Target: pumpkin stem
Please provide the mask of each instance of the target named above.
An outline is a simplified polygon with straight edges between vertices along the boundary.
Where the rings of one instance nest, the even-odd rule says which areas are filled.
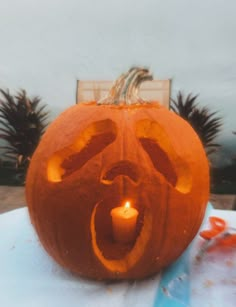
[[[133,67],[127,72],[123,74],[117,79],[106,97],[99,101],[98,100],[98,104],[111,104],[120,105],[124,104],[126,105],[144,103],[145,101],[138,96],[139,88],[142,82],[154,79],[147,68]]]

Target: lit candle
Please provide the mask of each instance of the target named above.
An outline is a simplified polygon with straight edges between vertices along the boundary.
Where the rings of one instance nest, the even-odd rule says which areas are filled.
[[[125,243],[132,242],[135,238],[136,227],[137,217],[139,213],[138,212],[135,208],[132,208],[129,201],[126,201],[125,205],[123,206],[117,207],[111,210],[113,232],[113,236],[115,240],[115,241]]]

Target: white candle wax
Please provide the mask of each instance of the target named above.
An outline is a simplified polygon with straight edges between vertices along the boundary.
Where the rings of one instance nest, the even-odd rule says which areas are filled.
[[[115,240],[115,241],[119,242],[126,243],[134,241],[135,237],[137,218],[139,213],[135,208],[130,207],[130,202],[126,202],[124,206],[117,207],[111,210],[112,221],[113,231],[113,236]]]

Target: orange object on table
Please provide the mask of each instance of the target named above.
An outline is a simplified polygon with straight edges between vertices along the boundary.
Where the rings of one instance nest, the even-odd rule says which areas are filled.
[[[214,216],[210,216],[212,217],[209,217],[209,221],[211,226],[211,229],[209,230],[205,230],[200,232],[200,236],[205,239],[208,240],[212,239],[212,238],[226,230],[227,225],[226,221],[220,218]]]
[[[236,229],[232,228],[228,228],[225,220],[218,217],[212,216],[209,219],[211,229],[201,231],[200,234],[201,237],[206,240],[210,243],[205,246],[204,251],[213,251],[215,248],[220,247],[236,247],[236,234],[233,234],[228,231],[232,230],[235,231]]]

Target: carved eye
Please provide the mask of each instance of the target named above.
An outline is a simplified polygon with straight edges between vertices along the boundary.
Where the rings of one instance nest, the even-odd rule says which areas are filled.
[[[165,178],[171,185],[175,186],[177,181],[177,175],[175,171],[168,155],[160,146],[155,140],[148,138],[142,137],[138,139],[145,150],[148,154],[156,170],[162,174]]]
[[[64,148],[53,154],[53,156],[49,159],[47,169],[48,180],[54,182],[59,182],[79,169],[94,156],[101,152],[110,144],[115,140],[117,133],[117,128],[115,123],[109,119],[98,121],[93,123],[86,128],[75,140],[72,144]]]
[[[189,167],[184,160],[179,157],[176,153],[169,139],[168,135],[165,131],[157,122],[146,119],[138,122],[136,126],[136,134],[142,146],[148,155],[155,169],[161,174],[162,174],[166,181],[170,183],[173,187],[182,193],[186,193],[190,191],[192,184],[192,178]]]

